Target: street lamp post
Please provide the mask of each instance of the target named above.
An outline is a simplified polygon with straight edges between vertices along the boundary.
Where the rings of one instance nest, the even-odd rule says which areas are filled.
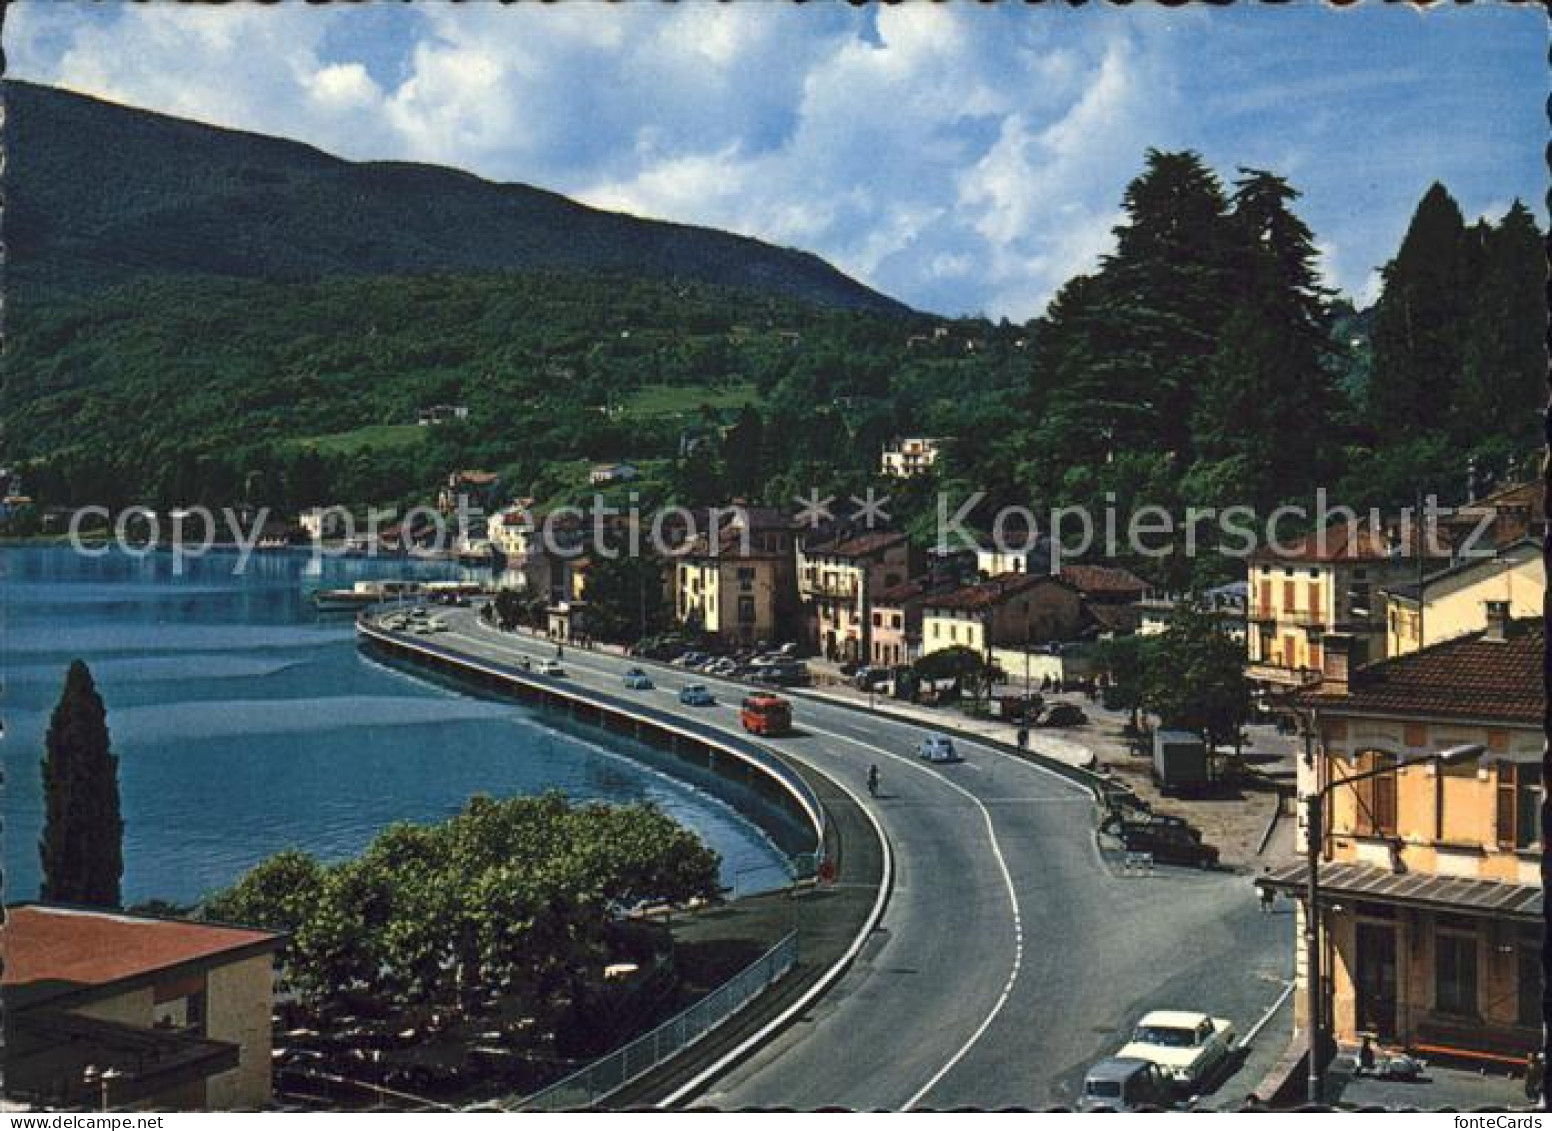
[[[1304,939],[1306,948],[1307,998],[1307,1103],[1321,1104],[1323,1091],[1320,1064],[1321,1029],[1320,955],[1318,911],[1320,847],[1324,799],[1339,786],[1346,786],[1412,766],[1432,763],[1441,766],[1457,765],[1480,758],[1487,750],[1482,744],[1463,744],[1328,782],[1323,786],[1316,784],[1305,797],[1307,878]]]

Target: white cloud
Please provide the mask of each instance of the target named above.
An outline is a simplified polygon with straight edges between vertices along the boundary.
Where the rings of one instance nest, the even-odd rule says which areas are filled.
[[[165,112],[301,139],[348,157],[435,160],[495,179],[533,182],[601,206],[732,230],[814,251],[861,279],[924,308],[1029,318],[1070,275],[1091,269],[1110,244],[1121,194],[1148,146],[1201,148],[1231,178],[1235,164],[1261,164],[1315,180],[1342,168],[1350,118],[1304,114],[1285,97],[1290,73],[1259,75],[1282,48],[1254,22],[1159,10],[1036,11],[918,4],[863,10],[782,5],[424,5],[362,13],[339,6],[95,6],[64,3],[14,5],[5,26],[13,73]],[[1323,216],[1314,191],[1304,200],[1314,229],[1333,241],[1324,266],[1340,286],[1367,287],[1380,238],[1405,217],[1376,221],[1352,201],[1350,186],[1432,179],[1439,153],[1498,153],[1471,142],[1469,121],[1424,140],[1414,130],[1385,135],[1373,100],[1365,108],[1361,180],[1344,171]],[[1441,62],[1398,56],[1367,71],[1373,49],[1357,49],[1318,80],[1327,94],[1356,75],[1374,97],[1450,87],[1438,74]],[[1471,200],[1539,193],[1503,179]],[[365,38],[392,39],[389,67]],[[1309,42],[1317,58],[1348,40]],[[1339,36],[1356,21],[1319,23]]]

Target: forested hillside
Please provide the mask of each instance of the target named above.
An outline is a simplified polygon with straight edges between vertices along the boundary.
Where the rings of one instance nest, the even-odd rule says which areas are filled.
[[[223,129],[10,80],[3,87],[6,106],[7,269],[11,291],[41,287],[79,289],[149,277],[204,275],[273,280],[307,280],[330,276],[554,270],[621,273],[662,280],[695,280],[846,308],[901,312],[903,306],[847,277],[814,255],[722,232],[602,212],[526,184],[494,184],[458,170],[397,162],[350,163],[292,141]]]
[[[1418,489],[1459,500],[1471,466],[1479,484],[1522,474],[1539,446],[1546,377],[1543,237],[1518,202],[1499,221],[1467,224],[1444,186],[1428,189],[1386,274],[1379,304],[1362,312],[1320,285],[1313,234],[1298,217],[1298,192],[1274,172],[1243,169],[1227,184],[1194,153],[1150,152],[1126,193],[1114,251],[1024,325],[851,308],[775,287],[725,286],[669,271],[463,271],[435,258],[414,274],[309,279],[176,277],[185,247],[147,264],[144,278],[108,289],[21,287],[9,304],[6,460],[24,462],[28,484],[43,503],[265,503],[285,511],[316,504],[424,501],[452,467],[485,467],[502,473],[501,493],[557,499],[585,493],[589,461],[629,460],[642,469],[641,502],[711,502],[737,495],[784,504],[810,488],[843,496],[876,481],[880,446],[900,434],[948,437],[946,456],[932,475],[892,489],[896,517],[929,528],[939,487],[957,498],[984,491],[983,518],[1002,504],[1053,505],[1273,506],[1326,486],[1334,500],[1357,506],[1409,503]],[[75,218],[64,235],[24,209],[14,232],[41,279],[74,270],[60,257],[94,228]],[[414,177],[398,183],[418,212],[456,226],[458,206]],[[86,255],[123,266],[150,249],[109,224]],[[240,168],[165,155],[192,182],[240,182]],[[278,146],[301,166],[363,171],[292,144],[245,138],[241,146]],[[438,402],[468,405],[467,420],[417,428],[417,412]],[[272,215],[281,257],[305,246],[293,227],[326,220]],[[70,194],[67,162],[33,173],[51,194]],[[233,136],[142,114],[135,128],[221,134],[219,149]],[[202,217],[239,226],[233,197],[216,195]]]

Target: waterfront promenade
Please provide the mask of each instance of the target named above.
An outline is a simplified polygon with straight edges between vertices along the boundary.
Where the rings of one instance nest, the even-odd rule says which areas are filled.
[[[762,1047],[706,1084],[699,1099],[723,1107],[943,1108],[962,1105],[1038,1107],[1073,1102],[1085,1067],[1113,1051],[1142,1011],[1168,1006],[1209,1009],[1248,1030],[1280,995],[1287,975],[1288,918],[1260,915],[1244,876],[1164,870],[1148,879],[1117,874],[1101,856],[1093,838],[1093,800],[1087,788],[1003,750],[966,740],[963,764],[930,767],[912,756],[923,728],[818,700],[800,699],[796,711],[797,734],[775,743],[788,760],[820,771],[857,794],[871,763],[883,772],[882,797],[865,804],[890,839],[896,867],[894,888],[880,925],[825,997]],[[737,734],[740,685],[647,663],[659,686],[652,692],[622,693],[621,674],[634,660],[567,649],[565,683],[615,697],[632,693],[659,709]],[[437,613],[450,629],[429,638],[438,647],[500,664],[549,658],[553,644],[493,630],[467,609]],[[1258,1078],[1256,1062],[1282,1050],[1251,1049],[1250,1063],[1206,1101],[1236,1103]],[[687,682],[706,683],[719,697],[716,707],[679,706],[675,692]]]

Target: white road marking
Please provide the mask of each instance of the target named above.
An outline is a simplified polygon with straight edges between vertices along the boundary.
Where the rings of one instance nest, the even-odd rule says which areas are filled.
[[[1021,909],[1015,885],[1001,848],[990,812],[978,797],[943,774],[934,772],[918,760],[904,756],[870,742],[805,722],[802,727],[807,732],[849,743],[924,773],[969,800],[980,812],[1006,891],[1012,912],[1014,939],[1014,958],[1009,974],[993,1006],[970,1036],[953,1054],[901,1107],[900,1111],[911,1111],[970,1052],[996,1019],[1010,998],[1022,968],[1024,945]],[[1044,772],[1090,796],[1084,787],[1050,771]],[[613,674],[594,664],[577,664],[599,675]],[[1044,768],[1016,758],[1019,765],[1039,770]],[[735,686],[708,676],[703,682]],[[1010,758],[1014,757],[989,747],[976,746]],[[873,819],[867,807],[862,808]]]
[[[1251,1046],[1255,1039],[1276,1014],[1294,990],[1296,984],[1291,980],[1286,983],[1282,992],[1251,1029],[1244,1036],[1239,1043],[1239,1047],[1244,1048]]]

